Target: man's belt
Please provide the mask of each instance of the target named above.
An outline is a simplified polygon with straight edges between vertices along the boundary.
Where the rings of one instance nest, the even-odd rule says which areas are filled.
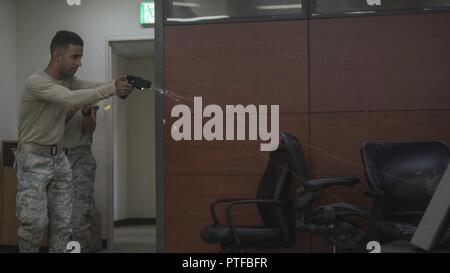
[[[58,144],[59,145],[53,145],[45,146],[47,145],[29,144],[19,144],[18,150],[19,152],[28,153],[32,153],[41,155],[46,156],[55,156],[63,152],[64,152],[64,150],[62,146]]]
[[[80,147],[72,148],[63,148],[63,149],[67,156],[71,155],[76,154],[88,152],[92,151],[91,150],[91,146],[78,146]]]

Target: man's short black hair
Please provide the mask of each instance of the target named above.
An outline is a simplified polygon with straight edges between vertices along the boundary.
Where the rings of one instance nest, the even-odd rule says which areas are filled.
[[[84,46],[84,42],[83,41],[79,35],[73,32],[67,31],[58,31],[52,40],[50,48],[51,50],[51,55],[58,48],[63,48],[71,44],[74,45]]]

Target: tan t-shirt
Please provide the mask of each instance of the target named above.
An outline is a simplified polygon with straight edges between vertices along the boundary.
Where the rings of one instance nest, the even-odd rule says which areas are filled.
[[[83,124],[84,116],[79,109],[67,123],[66,122],[62,143],[63,147],[70,149],[76,148],[82,146],[90,146],[92,143],[92,134],[83,131]]]
[[[63,147],[71,149],[83,146],[90,146],[92,143],[92,134],[83,131],[83,122],[85,118],[91,118],[89,117],[84,117],[80,109],[66,122],[62,143]],[[76,93],[76,90],[81,89],[94,88],[101,85],[101,83],[93,82],[82,81],[75,78],[71,83],[71,87]]]
[[[19,143],[32,143],[42,145],[53,145],[60,144],[63,138],[66,114],[69,109],[73,107],[80,107],[93,104],[101,100],[109,98],[115,94],[115,87],[113,82],[101,85],[91,89],[81,89],[74,92],[70,89],[77,89],[80,82],[75,79],[67,80],[57,80],[48,75],[45,71],[40,71],[30,77],[27,81],[25,89],[21,100],[21,104],[19,112],[19,126],[18,130],[19,136]]]

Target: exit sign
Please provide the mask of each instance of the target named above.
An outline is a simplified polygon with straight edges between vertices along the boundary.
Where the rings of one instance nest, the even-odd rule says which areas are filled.
[[[140,24],[154,24],[155,22],[155,4],[152,0],[151,2],[142,2],[140,8]]]

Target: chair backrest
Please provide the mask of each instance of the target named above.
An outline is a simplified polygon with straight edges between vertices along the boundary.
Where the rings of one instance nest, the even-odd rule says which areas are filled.
[[[281,206],[277,207],[267,204],[259,204],[258,209],[262,220],[265,226],[281,229],[283,233],[286,244],[291,246],[295,245],[296,232],[296,218],[297,212],[295,203],[296,199],[299,175],[309,175],[301,172],[295,162],[299,160],[298,157],[304,158],[303,153],[299,154],[301,147],[297,139],[292,135],[285,133],[281,133],[280,145],[277,150],[270,153],[270,158],[258,188],[257,199],[271,199],[289,201],[290,207]]]
[[[425,210],[438,184],[448,165],[449,159],[449,150],[447,144],[440,142],[404,142],[382,141],[370,141],[363,144],[361,151],[365,174],[370,188],[377,191],[383,191],[386,196],[375,203],[375,209],[387,220],[393,220],[417,224]]]

